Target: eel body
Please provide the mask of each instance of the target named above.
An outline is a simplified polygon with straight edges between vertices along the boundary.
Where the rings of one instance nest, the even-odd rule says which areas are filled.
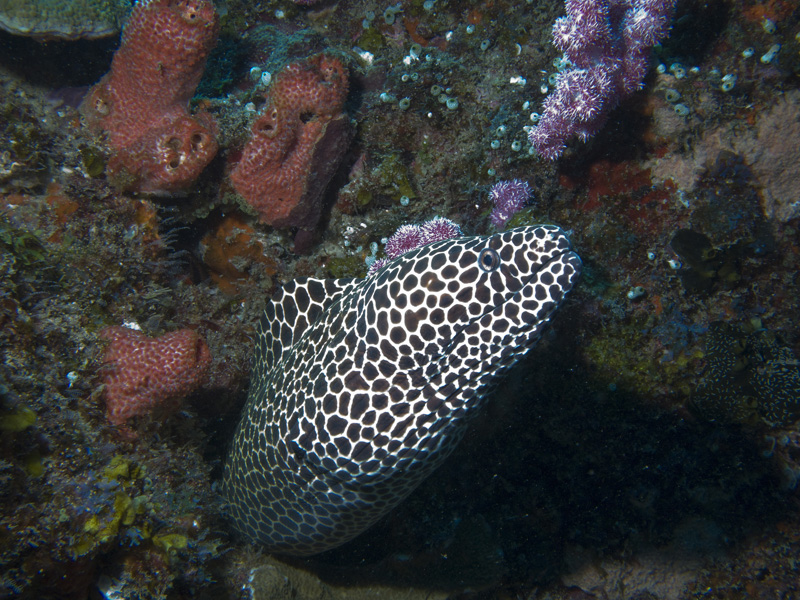
[[[494,382],[535,345],[548,321],[580,274],[581,262],[561,228],[541,225],[514,229],[493,235],[455,238],[427,245],[402,255],[366,279],[301,279],[288,283],[269,304],[258,328],[251,386],[246,406],[228,456],[223,484],[233,526],[242,536],[272,552],[303,556],[333,548],[355,537],[400,502],[451,453]]]

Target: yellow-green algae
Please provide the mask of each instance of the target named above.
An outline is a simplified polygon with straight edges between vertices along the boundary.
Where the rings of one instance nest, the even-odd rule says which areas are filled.
[[[99,512],[90,516],[83,525],[82,532],[70,549],[74,559],[87,554],[95,547],[116,539],[120,532],[121,527],[128,527],[134,524],[137,516],[143,514],[146,508],[146,498],[142,496],[133,497],[127,492],[133,492],[133,482],[142,476],[142,469],[126,458],[118,455],[113,458],[101,474],[96,486],[100,490],[104,482],[117,482],[123,487],[114,494],[112,502],[100,508]],[[146,523],[140,532],[142,537],[149,537],[149,528]]]
[[[410,181],[407,169],[397,154],[393,154],[386,157],[381,163],[377,169],[378,181],[381,187],[381,192],[398,201],[403,195],[413,200],[416,196],[416,193]]]
[[[699,348],[688,347],[677,352],[671,360],[660,362],[656,357],[663,351],[653,338],[652,331],[660,320],[652,314],[640,313],[632,316],[628,323],[616,331],[606,328],[597,333],[588,343],[584,352],[587,359],[599,378],[618,389],[628,390],[645,397],[652,394],[653,389],[663,388],[678,390],[681,394],[690,395],[694,383],[686,369],[691,363],[703,357],[703,351]],[[614,287],[611,292],[617,294],[623,293],[620,287]]]
[[[79,149],[84,169],[89,176],[93,178],[99,178],[105,171],[105,159],[101,152],[95,148],[84,146]]]
[[[364,277],[366,271],[366,266],[363,258],[356,256],[346,256],[344,257],[332,257],[328,259],[326,267],[332,277],[337,278]]]
[[[11,412],[3,412],[0,416],[0,431],[9,432],[19,432],[24,430],[33,425],[37,417],[36,412],[27,407],[19,407]]]
[[[187,536],[175,533],[168,533],[166,534],[161,534],[153,536],[152,540],[154,544],[162,549],[167,553],[187,548],[188,544],[188,538]]]

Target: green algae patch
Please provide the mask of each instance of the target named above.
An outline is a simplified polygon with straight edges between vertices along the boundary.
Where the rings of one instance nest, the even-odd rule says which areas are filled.
[[[24,465],[25,470],[28,475],[35,478],[42,476],[45,470],[44,463],[44,458],[40,452],[34,451],[25,458]]]
[[[406,166],[401,161],[399,156],[393,154],[384,159],[377,169],[378,180],[381,187],[381,192],[397,201],[404,196],[410,199],[414,199],[416,194],[410,180]]]
[[[47,254],[43,244],[35,234],[18,228],[5,219],[0,219],[0,249],[4,249],[13,255],[15,259],[19,261],[26,266],[39,266],[46,261]]]
[[[524,208],[513,215],[503,229],[512,229],[518,227],[535,225],[543,222],[542,218],[537,216],[533,207],[527,207],[529,208]]]
[[[130,460],[120,455],[113,457],[109,464],[103,471],[102,478],[113,481],[137,479],[141,476],[141,469]]]
[[[156,535],[152,538],[153,544],[169,553],[177,550],[181,550],[188,547],[188,539],[186,536],[179,534],[174,533],[170,534]]]
[[[11,412],[5,412],[0,415],[0,431],[15,433],[23,431],[33,425],[37,418],[36,412],[27,407],[20,407]]]
[[[92,147],[84,146],[79,151],[85,172],[92,178],[99,178],[104,174],[106,165],[105,157],[103,155],[98,149]]]
[[[366,266],[364,260],[356,256],[348,256],[346,257],[332,257],[328,259],[326,266],[328,271],[333,278],[346,278],[363,277],[366,272]]]

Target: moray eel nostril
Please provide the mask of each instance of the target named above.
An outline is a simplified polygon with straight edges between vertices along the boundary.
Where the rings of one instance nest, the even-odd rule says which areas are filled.
[[[342,544],[361,533],[402,500],[450,454],[463,435],[467,421],[477,413],[493,383],[535,345],[548,321],[580,275],[581,263],[561,228],[544,225],[514,229],[499,234],[443,240],[403,254],[366,279],[327,280],[303,279],[290,282],[272,299],[259,325],[250,394],[227,460],[223,485],[232,522],[239,535],[273,552],[302,556],[315,554]]]

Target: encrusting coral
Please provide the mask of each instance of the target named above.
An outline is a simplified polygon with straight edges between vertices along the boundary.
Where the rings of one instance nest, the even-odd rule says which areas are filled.
[[[130,9],[130,2],[126,0],[0,0],[0,28],[13,34],[33,37],[40,40],[58,39],[99,38],[110,36],[118,32]]]

